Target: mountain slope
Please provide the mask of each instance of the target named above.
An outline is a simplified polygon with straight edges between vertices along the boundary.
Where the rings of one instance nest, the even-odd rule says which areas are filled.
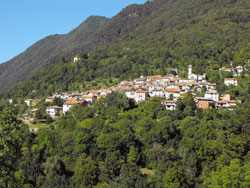
[[[10,86],[21,81],[23,81],[30,75],[40,68],[46,65],[53,63],[52,59],[56,57],[58,59],[65,50],[72,48],[86,42],[91,36],[95,34],[95,32],[107,22],[107,18],[103,17],[91,16],[77,28],[69,33],[65,35],[55,35],[49,36],[39,41],[26,50],[26,51],[9,61],[0,65],[0,90],[6,89]]]
[[[207,72],[210,81],[220,83],[221,79],[215,79],[220,67],[229,65],[232,60],[235,66],[240,65],[247,65],[247,61],[250,57],[250,2],[243,0],[237,0],[200,1],[198,0],[188,1],[184,0],[174,1],[165,1],[157,0],[140,6],[134,5],[126,8],[117,15],[111,19],[92,37],[87,41],[86,45],[94,42],[90,48],[95,49],[95,46],[103,46],[97,50],[90,51],[89,56],[78,62],[73,62],[69,61],[63,62],[59,61],[52,66],[38,71],[25,82],[16,86],[11,91],[11,96],[22,97],[31,96],[45,96],[55,92],[63,91],[82,90],[89,89],[93,87],[100,87],[104,85],[112,85],[112,80],[121,80],[134,78],[142,75],[163,74],[169,73],[173,67],[179,68],[181,75],[185,77],[186,67],[192,63],[195,72]],[[82,45],[76,49],[85,52],[86,46]],[[120,21],[125,20],[123,25]],[[133,18],[131,22],[131,14]],[[214,72],[210,73],[212,69]]]
[[[244,65],[250,56],[250,47],[249,43],[250,35],[250,3],[245,0],[219,0],[215,1],[199,0],[193,0],[189,1],[185,0],[157,0],[141,5],[132,5],[124,9],[117,15],[107,21],[92,35],[83,43],[59,53],[54,60],[55,64],[51,67],[43,69],[38,72],[24,83],[17,86],[13,93],[20,89],[20,96],[25,96],[34,90],[38,93],[46,95],[55,91],[76,90],[90,87],[86,82],[92,81],[98,83],[110,78],[123,79],[132,78],[148,74],[164,74],[169,71],[172,66],[178,68],[184,73],[188,64],[192,64],[196,73],[213,69],[215,70],[224,65],[228,65],[232,61],[237,65]],[[90,51],[90,56],[77,63],[67,61],[63,63],[59,61],[59,56],[69,57],[78,53]]]

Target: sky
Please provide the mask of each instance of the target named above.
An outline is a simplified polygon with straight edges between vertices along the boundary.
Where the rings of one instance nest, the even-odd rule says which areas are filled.
[[[49,35],[56,34],[65,34],[78,26],[89,16],[94,15],[104,16],[110,18],[114,16],[127,6],[131,4],[143,4],[148,0],[0,0],[0,63],[6,62],[22,52],[37,41]]]

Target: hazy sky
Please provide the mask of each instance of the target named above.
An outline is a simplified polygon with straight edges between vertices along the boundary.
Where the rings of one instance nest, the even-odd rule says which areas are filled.
[[[0,0],[0,64],[12,58],[22,52],[37,41],[51,34],[63,34],[67,33],[79,25],[88,17],[92,15],[96,15],[105,16],[109,18],[115,15],[128,5],[135,3],[142,4],[147,0]]]

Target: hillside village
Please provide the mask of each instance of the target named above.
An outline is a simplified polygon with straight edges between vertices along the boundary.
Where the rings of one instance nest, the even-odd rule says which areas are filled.
[[[128,98],[134,99],[136,103],[142,102],[151,97],[160,97],[164,98],[161,103],[161,104],[165,106],[167,110],[175,110],[177,106],[177,102],[178,98],[182,98],[186,93],[192,93],[193,96],[198,108],[204,109],[211,108],[217,109],[222,108],[232,110],[237,107],[237,100],[232,100],[230,94],[222,94],[218,93],[215,83],[209,83],[206,78],[206,74],[198,75],[193,73],[192,69],[192,65],[188,65],[188,78],[181,78],[177,75],[172,74],[165,76],[156,75],[152,76],[142,76],[132,81],[123,81],[116,85],[107,89],[93,90],[76,93],[71,92],[55,94],[46,98],[44,102],[52,102],[56,97],[65,100],[63,106],[51,106],[47,107],[46,112],[53,118],[62,114],[65,114],[74,104],[79,104],[83,107],[93,104],[100,98],[105,97],[110,93],[123,91]],[[220,71],[232,71],[234,76],[239,76],[245,69],[241,66],[234,68],[221,68]],[[224,78],[224,85],[233,85],[237,86],[238,83],[237,78]],[[25,102],[28,107],[32,108],[36,103],[40,102],[40,99],[26,99]],[[33,107],[30,114],[24,114],[22,118],[32,120],[36,111],[39,109]],[[203,90],[203,96],[197,95],[197,92],[201,94]],[[14,100],[10,99],[10,103]]]

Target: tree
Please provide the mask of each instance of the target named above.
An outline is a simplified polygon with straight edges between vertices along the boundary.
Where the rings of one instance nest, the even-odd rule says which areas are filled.
[[[88,156],[84,153],[78,157],[73,170],[74,170],[74,181],[78,188],[79,187],[90,188],[97,184],[97,168],[94,161],[92,160],[90,156]]]
[[[58,97],[55,97],[52,103],[54,105],[59,106],[63,106],[64,102],[64,100]]]
[[[209,175],[209,176],[204,177],[203,187],[206,188],[215,188],[226,187],[235,188],[235,187],[239,188],[243,188],[250,187],[250,164],[249,162],[244,165],[241,165],[241,161],[240,160],[236,158],[231,161],[229,166],[225,166],[221,169],[217,169],[216,171],[212,171]]]
[[[19,120],[15,114],[10,109],[0,113],[0,187],[14,187],[17,185],[17,181],[14,175],[16,170],[17,170],[17,166],[21,153],[22,144],[24,143],[28,130],[27,126],[23,122]]]

